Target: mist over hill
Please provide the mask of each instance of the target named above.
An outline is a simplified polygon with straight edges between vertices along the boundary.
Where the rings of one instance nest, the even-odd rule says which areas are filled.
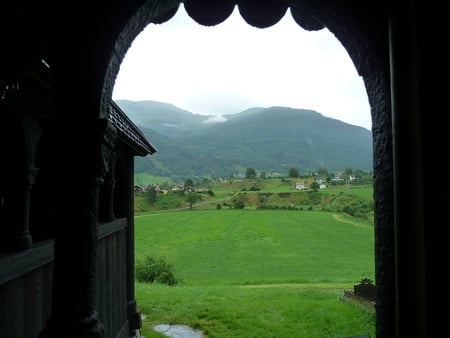
[[[316,172],[322,166],[327,168],[329,172],[339,173],[348,167],[357,170],[372,171],[372,134],[370,130],[327,117],[313,110],[297,109],[285,107],[253,108],[234,114],[225,115],[221,118],[194,114],[168,103],[152,101],[139,101],[117,100],[119,106],[142,131],[147,138],[157,150],[154,155],[135,158],[135,173],[146,172],[159,176],[167,176],[177,181],[189,178],[204,178],[208,177],[223,178],[243,176],[247,167],[254,168],[257,173],[265,172],[267,176],[286,176],[290,167],[296,167],[301,174]]]

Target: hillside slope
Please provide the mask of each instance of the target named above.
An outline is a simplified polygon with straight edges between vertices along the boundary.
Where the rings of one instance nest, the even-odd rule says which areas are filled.
[[[372,171],[372,132],[364,128],[326,117],[315,111],[284,107],[252,108],[236,114],[223,116],[223,122],[212,123],[210,117],[194,114],[166,103],[147,101],[136,102],[120,100],[116,102],[141,130],[158,151],[154,155],[136,159],[135,172],[147,171],[155,175],[168,176],[176,179],[208,177],[225,177],[242,175],[248,167],[255,168],[257,172],[265,172],[270,175],[286,175],[290,167],[298,168],[301,174],[315,172],[322,166],[333,172],[339,172],[348,167],[357,170]]]

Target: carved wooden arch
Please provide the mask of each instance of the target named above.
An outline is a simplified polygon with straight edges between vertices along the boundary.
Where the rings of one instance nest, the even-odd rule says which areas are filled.
[[[306,0],[291,1],[275,0],[262,1],[240,0],[221,0],[217,1],[197,0],[185,0],[184,5],[190,17],[198,23],[204,25],[216,25],[226,20],[236,6],[244,20],[250,25],[263,29],[277,23],[289,8],[296,22],[305,30],[317,30],[327,27],[343,45],[353,62],[359,74],[363,79],[371,108],[374,158],[375,233],[375,271],[377,287],[377,336],[384,337],[392,336],[395,331],[395,272],[393,176],[392,129],[390,97],[388,24],[387,19],[377,7],[369,8],[370,4],[365,3],[360,5],[343,1],[321,0],[312,1]],[[122,30],[117,36],[113,54],[107,67],[102,96],[102,102],[109,102],[114,84],[121,62],[134,39],[150,23],[161,24],[171,19],[177,11],[182,1],[170,0],[143,1],[133,14],[127,18]]]

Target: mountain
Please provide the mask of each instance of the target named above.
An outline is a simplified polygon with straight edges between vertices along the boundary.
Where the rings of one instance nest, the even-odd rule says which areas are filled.
[[[187,178],[226,177],[244,175],[246,168],[250,167],[269,176],[286,176],[290,167],[297,168],[301,174],[315,172],[322,166],[327,168],[329,172],[340,172],[349,167],[356,170],[372,171],[372,135],[371,131],[361,127],[348,124],[338,120],[326,117],[315,111],[283,107],[253,108],[234,114],[223,116],[222,122],[216,122],[213,116],[198,115],[166,103],[151,101],[137,101],[117,100],[116,102],[140,129],[157,150],[154,155],[135,159],[135,172],[147,172],[159,176],[167,176],[179,181]]]
[[[209,117],[202,115],[197,115],[185,110],[179,108],[171,104],[155,101],[139,101],[117,100],[116,103],[138,127],[149,128],[174,138],[181,138],[202,129]]]

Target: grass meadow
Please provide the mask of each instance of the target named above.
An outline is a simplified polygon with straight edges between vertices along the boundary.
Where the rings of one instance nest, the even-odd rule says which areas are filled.
[[[148,284],[136,282],[136,297],[139,308],[145,317],[141,334],[147,338],[165,336],[152,330],[153,326],[159,324],[184,324],[202,331],[206,337],[279,338],[333,338],[366,335],[375,338],[375,313],[372,305],[343,298],[344,290],[349,290],[363,278],[374,280],[374,245],[373,222],[351,217],[346,214],[320,211],[223,209],[191,210],[143,214],[135,217],[135,230],[136,262],[142,261],[146,256],[161,257],[174,267],[175,276],[182,281],[173,287],[156,283]]]

